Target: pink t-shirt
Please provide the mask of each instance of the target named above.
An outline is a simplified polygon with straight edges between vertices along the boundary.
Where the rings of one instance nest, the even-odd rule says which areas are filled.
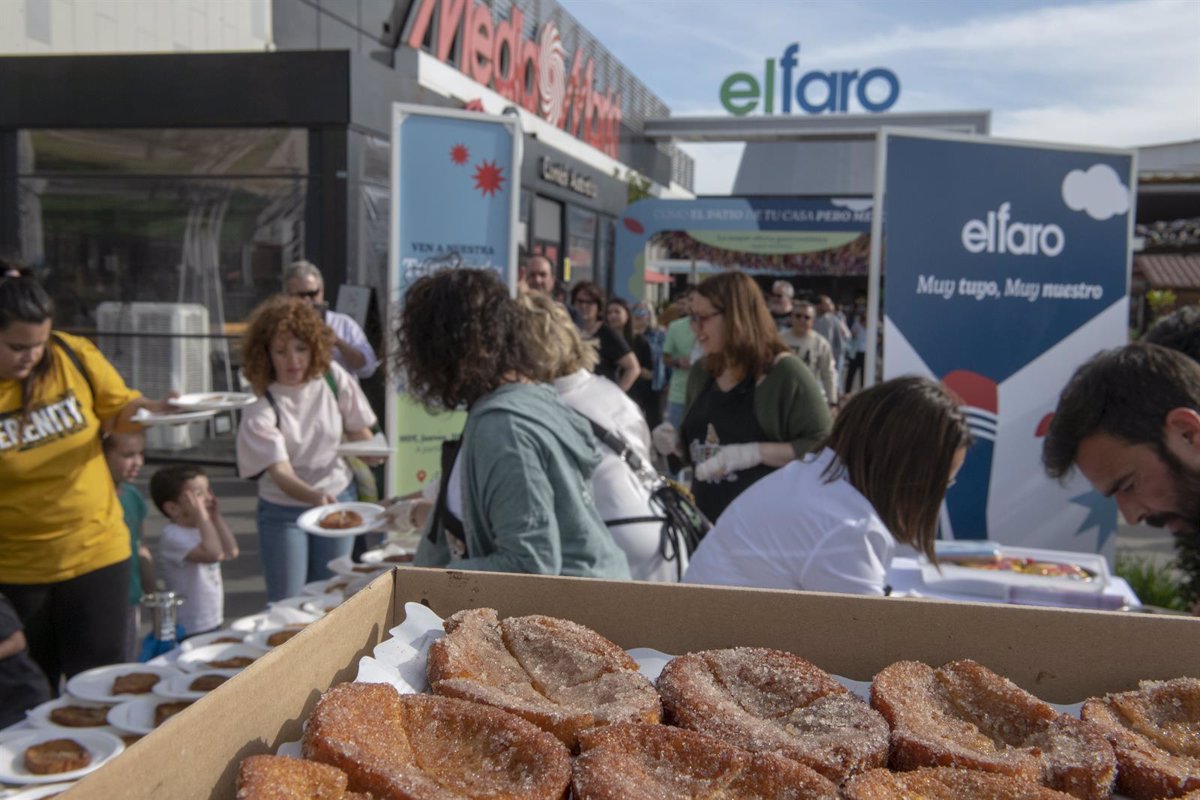
[[[339,390],[336,397],[324,377],[320,376],[300,386],[284,386],[274,382],[269,388],[278,409],[278,426],[275,410],[264,396],[244,410],[237,437],[237,462],[240,476],[250,477],[263,473],[258,480],[258,497],[269,502],[289,506],[307,505],[284,493],[265,470],[276,463],[289,462],[299,478],[319,491],[336,496],[350,484],[353,475],[346,462],[335,453],[345,431],[361,430],[375,425],[376,417],[357,382],[338,364],[332,363],[330,367]]]

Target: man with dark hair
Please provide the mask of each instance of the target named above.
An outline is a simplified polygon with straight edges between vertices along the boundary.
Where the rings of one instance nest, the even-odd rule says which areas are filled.
[[[1098,354],[1078,369],[1063,391],[1043,445],[1043,463],[1049,476],[1063,479],[1075,466],[1104,497],[1114,497],[1126,521],[1168,528],[1175,534],[1200,534],[1200,365],[1178,352],[1151,344],[1137,343]]]
[[[1182,352],[1194,361],[1200,362],[1200,307],[1189,305],[1177,310],[1171,314],[1158,320],[1145,334],[1140,341],[1155,344]]]
[[[1141,341],[1163,346],[1183,353],[1200,364],[1200,307],[1188,305],[1161,319],[1146,332]],[[1173,535],[1177,567],[1182,574],[1181,593],[1186,603],[1191,604],[1194,613],[1200,615],[1200,535],[1184,532]]]

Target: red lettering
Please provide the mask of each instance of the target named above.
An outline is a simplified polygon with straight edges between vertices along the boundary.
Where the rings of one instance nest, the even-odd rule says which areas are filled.
[[[496,23],[490,4],[468,0],[420,0],[406,44],[415,49],[422,49],[429,38],[429,47],[438,60],[451,64],[475,81],[489,87],[531,113],[540,116],[540,51],[538,42],[523,37],[524,18],[521,9],[512,8],[509,19]],[[576,51],[565,90],[561,116],[550,123],[612,157],[617,157],[622,116],[620,95],[610,89],[605,95],[593,89],[595,61]]]
[[[485,86],[492,84],[493,64],[493,17],[490,7],[482,3],[474,7],[468,32],[463,48],[466,72],[477,82]]]
[[[520,92],[517,101],[524,109],[535,115],[539,113],[538,103],[539,91],[538,85],[539,75],[539,48],[536,42],[525,40],[520,43],[520,56],[518,60],[518,81]]]
[[[519,104],[521,96],[520,82],[522,77],[519,69],[520,33],[523,27],[523,14],[519,8],[513,8],[509,19],[501,22],[495,27],[495,39],[493,79],[497,92]],[[503,68],[507,65],[507,71]]]
[[[417,49],[421,48],[431,22],[438,0],[423,0],[416,13],[416,17],[407,42],[408,46]]]
[[[437,46],[436,54],[438,59],[445,62],[451,62],[451,55],[455,41],[460,39],[461,30],[466,18],[466,12],[469,0],[440,0],[441,4],[436,30]],[[462,48],[459,52],[459,62],[456,66],[462,69]]]

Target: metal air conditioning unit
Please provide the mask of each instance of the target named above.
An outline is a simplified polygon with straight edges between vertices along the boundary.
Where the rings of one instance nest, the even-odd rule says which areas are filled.
[[[97,342],[101,350],[130,386],[148,397],[158,399],[173,390],[181,394],[212,391],[208,308],[197,304],[146,302],[121,303],[105,301],[97,309]],[[184,425],[151,427],[146,430],[147,448],[173,450],[191,447],[204,438],[206,421]]]

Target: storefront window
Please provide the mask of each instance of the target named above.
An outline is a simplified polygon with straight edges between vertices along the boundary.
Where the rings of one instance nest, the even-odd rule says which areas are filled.
[[[534,214],[531,249],[532,254],[545,255],[557,268],[561,265],[562,251],[562,203],[539,196],[534,198]],[[574,276],[567,276],[568,280]]]
[[[94,329],[98,304],[108,301],[198,303],[208,307],[213,325],[242,321],[253,307],[278,289],[283,266],[303,254],[306,199],[309,195],[307,132],[287,129],[189,130],[24,130],[17,138],[17,231],[20,255],[50,289],[58,308],[56,324],[66,328]]]
[[[596,236],[599,219],[595,213],[575,206],[568,206],[568,255],[571,261],[571,282],[588,281],[597,281],[596,262]]]

